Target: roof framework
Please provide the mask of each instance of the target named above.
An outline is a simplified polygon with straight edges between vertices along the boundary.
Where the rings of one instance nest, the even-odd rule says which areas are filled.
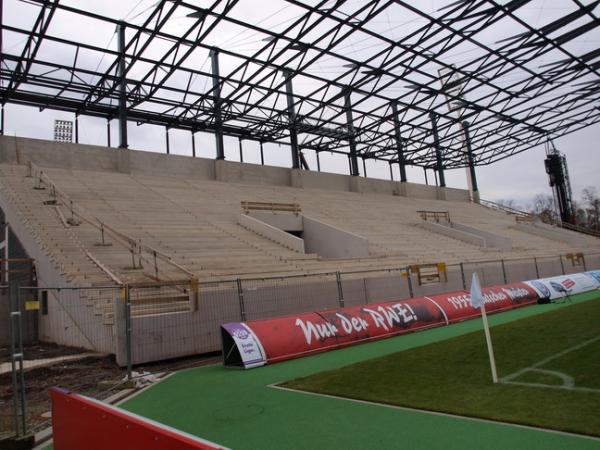
[[[263,3],[240,0],[161,0],[126,22],[89,10],[88,2],[49,0],[3,0],[0,98],[3,105],[8,102],[110,118],[126,117],[130,121],[198,131],[206,131],[266,142],[289,143],[295,134],[300,149],[338,152],[396,163],[402,156],[406,164],[436,169],[435,127],[445,169],[467,166],[464,123],[468,121],[475,165],[483,165],[504,159],[551,139],[600,122],[600,21],[594,12],[600,1],[563,0],[542,24],[531,23],[531,13],[542,8],[536,0],[451,0],[433,12],[417,8],[424,2],[393,0],[270,0],[264,3],[266,16],[259,20],[244,20],[249,6]],[[119,26],[122,30],[120,47],[115,38]]]

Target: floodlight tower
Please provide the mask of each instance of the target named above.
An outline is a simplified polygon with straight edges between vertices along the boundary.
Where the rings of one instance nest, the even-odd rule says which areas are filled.
[[[561,222],[566,223],[574,224],[575,220],[572,201],[572,193],[567,164],[566,157],[557,150],[552,140],[548,139],[546,146],[546,158],[544,162],[546,171],[549,177],[549,185],[553,188],[553,192],[555,203],[559,210]]]

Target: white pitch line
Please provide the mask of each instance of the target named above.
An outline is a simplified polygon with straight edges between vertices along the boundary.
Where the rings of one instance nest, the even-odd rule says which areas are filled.
[[[524,373],[531,370],[539,367],[553,360],[561,357],[573,351],[577,350],[590,344],[596,341],[600,340],[600,336],[598,336],[589,340],[564,350],[540,361],[532,365],[500,379],[501,382],[507,382],[512,380],[518,377]]]
[[[429,415],[447,417],[464,420],[483,423],[487,423],[501,426],[522,428],[542,432],[567,436],[591,440],[600,442],[600,438],[598,437],[556,430],[513,423],[497,421],[493,420],[466,416],[436,411],[426,410],[401,406],[355,399],[327,394],[316,393],[312,392],[293,389],[279,386],[275,383],[266,386],[269,388],[311,396],[327,398],[380,407],[410,412],[420,413]]]

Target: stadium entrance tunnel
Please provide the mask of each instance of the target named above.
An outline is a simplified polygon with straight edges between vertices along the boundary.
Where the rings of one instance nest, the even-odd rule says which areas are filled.
[[[327,259],[339,259],[369,257],[369,244],[367,239],[363,237],[308,216],[299,214],[281,212],[255,211],[239,215],[238,223],[245,228],[282,245],[300,253],[314,254]]]

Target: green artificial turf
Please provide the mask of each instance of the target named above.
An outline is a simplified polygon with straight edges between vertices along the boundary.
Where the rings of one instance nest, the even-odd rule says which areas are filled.
[[[274,389],[270,385],[441,341],[481,329],[481,320],[472,320],[406,335],[245,371],[226,369],[220,365],[200,367],[176,373],[121,405],[125,409],[236,450],[357,449],[461,450],[600,450],[600,440],[571,435],[560,434],[496,423],[468,420],[458,417],[443,416],[319,396],[303,392]],[[565,311],[571,304],[531,306],[489,316],[492,332],[497,325],[552,311]],[[598,291],[573,297],[574,304],[588,301],[600,303]]]
[[[500,383],[495,385],[491,381],[490,369],[483,331],[477,331],[447,340],[370,360],[285,383],[286,387],[369,401],[543,427],[572,432],[600,436],[600,341],[596,341],[539,365],[539,369],[557,371],[574,378],[576,388],[599,389],[582,391]],[[492,328],[492,336],[500,378],[510,375],[594,338],[600,337],[600,303],[588,302]],[[546,373],[526,372],[512,381],[534,383],[563,384]]]

